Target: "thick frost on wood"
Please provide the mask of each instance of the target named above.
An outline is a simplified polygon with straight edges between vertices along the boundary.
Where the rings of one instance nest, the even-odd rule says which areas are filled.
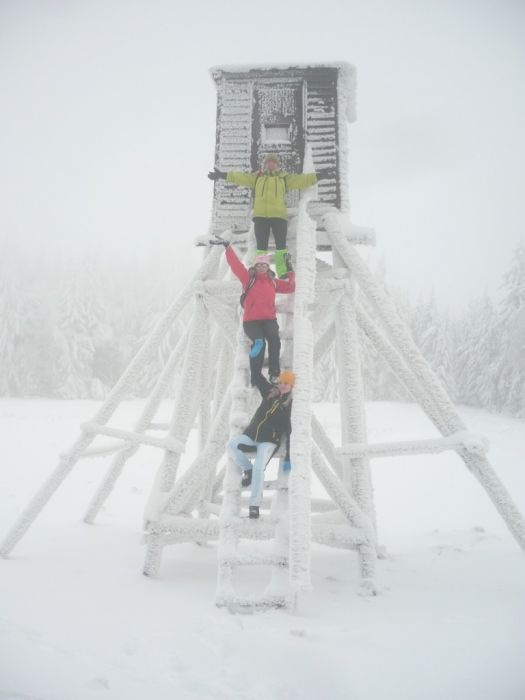
[[[388,442],[372,444],[362,443],[355,443],[344,445],[336,450],[337,454],[348,456],[353,458],[367,455],[374,458],[395,456],[425,454],[437,454],[449,450],[459,451],[461,447],[471,454],[484,455],[488,449],[488,441],[483,437],[462,430],[447,437],[434,439],[408,441]]]
[[[422,391],[427,393],[431,406],[429,416],[434,417],[439,421],[441,432],[447,437],[455,433],[467,431],[448,395],[417,347],[405,325],[399,317],[392,301],[373,277],[357,252],[341,235],[341,217],[334,214],[325,216],[325,224],[334,248],[350,271],[354,274],[365,296],[383,323],[388,335],[388,342],[392,343],[410,367]],[[497,476],[488,460],[482,455],[474,454],[465,448],[460,448],[458,452],[469,469],[481,483],[519,544],[525,551],[525,521],[506,489]]]
[[[309,314],[310,304],[314,301],[316,270],[316,239],[315,224],[306,212],[306,206],[311,193],[306,192],[302,197],[298,219],[298,239],[300,243],[297,248],[296,259],[297,278],[294,307],[294,359],[293,366],[296,377],[292,415],[291,458],[293,467],[290,476],[290,583],[295,592],[310,587],[310,496],[311,464],[311,414],[313,371],[313,332]]]

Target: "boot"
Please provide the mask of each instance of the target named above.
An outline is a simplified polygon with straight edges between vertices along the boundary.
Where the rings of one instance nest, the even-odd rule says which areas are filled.
[[[252,519],[258,519],[259,517],[259,506],[249,506],[249,518]]]
[[[274,256],[276,272],[278,277],[282,279],[287,277],[288,269],[286,262],[287,249],[279,249],[275,251],[275,256]]]
[[[247,470],[243,471],[241,484],[243,488],[249,487],[251,485],[252,479],[252,470]]]

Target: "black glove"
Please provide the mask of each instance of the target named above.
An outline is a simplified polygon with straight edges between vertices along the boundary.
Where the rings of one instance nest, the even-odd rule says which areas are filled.
[[[287,271],[288,272],[294,272],[291,259],[291,254],[287,252],[284,256],[284,261],[286,265]]]
[[[207,177],[211,180],[215,181],[221,179],[226,179],[227,175],[227,173],[219,170],[215,167],[214,170],[209,172]]]
[[[316,173],[318,181],[323,179],[334,178],[335,178],[336,174],[336,172],[335,168],[330,168],[326,169],[323,169]]]
[[[226,240],[219,236],[215,236],[215,238],[209,241],[210,245],[222,245],[226,248],[230,245],[229,241]]]

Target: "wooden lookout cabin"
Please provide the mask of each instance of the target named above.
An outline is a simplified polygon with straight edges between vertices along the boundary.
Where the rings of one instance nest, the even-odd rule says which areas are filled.
[[[317,199],[309,203],[309,213],[316,220],[319,231],[318,248],[327,248],[330,244],[323,238],[321,216],[334,207],[344,213],[349,210],[347,174],[347,123],[355,120],[355,69],[351,65],[342,63],[277,66],[221,66],[210,69],[217,88],[217,114],[215,164],[220,170],[254,172],[260,169],[266,153],[278,153],[282,168],[291,173],[328,169],[334,171],[334,177],[319,182]],[[251,190],[219,181],[215,184],[212,220],[212,232],[219,235],[228,228],[237,235],[245,234],[251,226]],[[292,190],[287,196],[292,235],[299,194]]]

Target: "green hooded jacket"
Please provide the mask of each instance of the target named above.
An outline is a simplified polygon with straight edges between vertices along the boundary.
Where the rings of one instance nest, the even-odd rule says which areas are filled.
[[[317,183],[317,177],[316,173],[298,174],[288,174],[284,171],[278,170],[273,173],[265,172],[248,173],[238,172],[228,172],[226,181],[242,187],[247,187],[253,189],[255,193],[254,197],[253,216],[258,217],[288,219],[285,198],[286,191],[292,189],[305,189]]]

